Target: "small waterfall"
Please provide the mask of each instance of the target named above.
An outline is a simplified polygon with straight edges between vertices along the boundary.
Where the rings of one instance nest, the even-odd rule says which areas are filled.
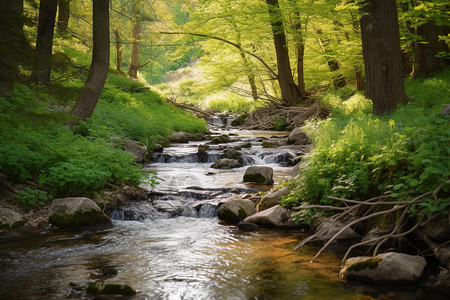
[[[207,203],[206,203],[202,205],[199,210],[198,215],[199,218],[212,218],[217,217],[217,209],[214,205]]]
[[[148,219],[152,220],[161,219],[166,219],[170,217],[170,214],[166,212],[160,212],[153,206],[149,203],[130,203],[129,205],[117,208],[113,210],[110,214],[110,218],[114,220],[133,221],[142,221]]]
[[[200,163],[199,158],[197,153],[194,153],[182,155],[173,155],[165,153],[155,153],[152,158],[152,161],[156,163]],[[220,157],[221,155],[218,153],[206,153],[207,156],[205,160],[201,161],[204,163],[213,163],[217,161]]]

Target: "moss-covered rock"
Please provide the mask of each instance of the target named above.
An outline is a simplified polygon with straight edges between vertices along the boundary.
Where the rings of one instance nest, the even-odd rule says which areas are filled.
[[[62,198],[53,200],[49,213],[49,220],[52,225],[62,228],[76,228],[95,227],[108,228],[112,226],[111,220],[103,212],[93,200],[81,197],[73,197],[71,198]]]
[[[243,180],[245,182],[249,182],[266,185],[270,185],[273,184],[273,169],[269,167],[261,166],[251,166],[246,169],[246,171]]]
[[[246,199],[231,199],[220,206],[218,212],[218,216],[220,219],[232,224],[237,224],[248,216],[252,215],[256,212],[256,208],[255,204],[251,201]]]
[[[248,114],[242,114],[231,122],[231,126],[239,126],[243,124],[245,120],[248,116]]]
[[[354,257],[346,260],[343,268],[341,269],[340,274],[341,278],[383,283],[401,283],[414,282],[419,280],[426,265],[426,262],[424,258],[420,256],[414,256],[400,253],[388,252],[372,257]]]
[[[10,209],[4,207],[0,207],[0,229],[6,229],[15,228],[19,227],[23,225],[27,222],[26,218],[20,214]]]

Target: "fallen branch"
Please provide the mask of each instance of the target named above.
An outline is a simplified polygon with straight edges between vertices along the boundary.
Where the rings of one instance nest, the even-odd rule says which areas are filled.
[[[167,102],[179,108],[181,108],[187,110],[192,111],[199,114],[203,116],[209,117],[213,116],[213,114],[206,112],[198,108],[197,108],[183,104],[187,102],[181,103],[179,103],[169,99],[166,99]]]
[[[375,243],[374,256],[378,253],[379,248],[389,239],[403,237],[413,232],[419,227],[424,225],[436,217],[436,215],[424,221],[424,215],[422,215],[417,223],[411,228],[401,233],[409,208],[413,205],[420,203],[426,198],[431,196],[437,199],[437,193],[443,188],[444,184],[441,184],[434,190],[423,194],[409,201],[382,201],[391,197],[388,195],[380,196],[363,201],[359,201],[328,196],[328,199],[344,203],[347,207],[340,207],[337,209],[342,211],[334,216],[335,220],[341,219],[358,210],[364,206],[370,208],[365,211],[364,215],[350,222],[342,228],[326,242],[324,246],[318,251],[311,261],[312,262],[319,257],[321,253],[347,229],[357,224],[372,218],[380,216],[388,215],[394,212],[401,211],[403,212],[397,221],[393,230],[386,234],[373,239],[355,244],[348,248],[342,260],[344,262],[347,258],[353,249],[365,245]],[[307,206],[294,207],[295,210],[314,208],[331,210],[334,207],[326,205],[309,205]],[[295,249],[296,250],[303,246],[307,243],[316,239],[322,233],[319,231],[299,243]],[[382,206],[387,205],[393,205],[392,208],[374,212],[372,211]]]

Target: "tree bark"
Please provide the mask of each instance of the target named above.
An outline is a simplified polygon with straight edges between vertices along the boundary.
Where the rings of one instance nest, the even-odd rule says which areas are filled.
[[[277,59],[278,75],[278,82],[280,87],[282,100],[282,104],[288,106],[292,106],[300,102],[301,98],[305,95],[302,95],[298,87],[295,83],[293,79],[289,58],[286,38],[285,34],[278,0],[266,0],[270,17],[273,36]]]
[[[300,13],[296,12],[295,14],[294,12],[293,28],[297,34],[294,34],[294,40],[296,48],[297,56],[297,82],[298,88],[301,94],[305,96],[306,92],[304,77],[304,59],[305,45],[302,34],[302,27]]]
[[[70,16],[70,0],[58,0],[58,11],[57,30],[62,34],[66,34],[67,32]]]
[[[141,0],[132,0],[132,21],[133,25],[132,34],[132,46],[131,59],[129,69],[129,77],[137,79],[137,74],[139,67],[140,40],[140,15],[139,17],[140,12],[140,8]]]
[[[363,52],[366,80],[366,96],[372,100],[374,114],[378,115],[395,110],[398,104],[406,102],[407,98],[404,89],[403,73],[402,66],[397,9],[395,0],[387,0],[383,1],[371,0],[367,0],[362,10],[364,14],[360,21]]]
[[[440,52],[448,52],[449,49],[445,41],[439,41],[438,35],[447,36],[449,32],[447,26],[437,26],[434,21],[431,20],[417,28],[416,34],[422,37],[422,41],[415,42],[415,62],[413,74],[413,79],[425,76],[431,73],[442,69],[445,64],[445,58],[435,56]]]
[[[57,7],[57,0],[41,0],[39,8],[39,13],[38,28],[36,44],[36,61],[33,68],[33,73],[32,75],[35,82],[46,84],[50,81],[51,69],[51,62],[54,32]]]
[[[121,67],[123,59],[123,46],[121,36],[119,31],[116,27],[113,31],[115,39],[115,42],[114,42],[116,50],[116,70],[121,73],[122,73]]]
[[[13,91],[17,75],[21,49],[24,40],[23,27],[23,0],[2,0],[0,3],[0,97],[3,97],[4,95]]]
[[[77,124],[82,120],[85,120],[91,116],[96,106],[99,99],[105,83],[109,68],[110,52],[109,19],[109,0],[93,0],[93,50],[91,66],[88,77],[72,110],[72,114],[78,118],[77,122],[72,122],[68,127],[72,127]]]

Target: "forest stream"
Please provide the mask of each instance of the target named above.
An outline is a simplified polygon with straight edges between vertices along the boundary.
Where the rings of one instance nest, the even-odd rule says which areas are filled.
[[[349,284],[337,278],[343,249],[335,248],[328,250],[313,263],[309,262],[321,245],[309,245],[298,251],[292,251],[298,242],[308,234],[299,230],[284,230],[262,229],[256,232],[242,232],[234,226],[221,223],[217,217],[217,204],[229,198],[257,192],[264,187],[245,184],[241,180],[248,165],[266,165],[273,168],[275,185],[282,179],[290,177],[292,167],[285,165],[291,149],[262,149],[260,140],[266,137],[287,135],[282,132],[246,132],[216,126],[211,129],[214,134],[226,134],[237,140],[226,145],[233,146],[249,142],[253,147],[242,150],[244,166],[236,169],[221,170],[209,168],[219,155],[221,150],[220,145],[211,146],[203,163],[198,161],[197,147],[205,141],[174,145],[164,149],[163,153],[155,154],[151,163],[144,167],[156,170],[160,184],[156,186],[149,200],[127,204],[113,211],[111,215],[114,225],[113,229],[97,232],[49,232],[6,242],[0,243],[0,299],[91,299],[82,289],[89,282],[102,281],[106,283],[128,284],[138,292],[134,299],[414,299],[417,292],[415,287],[404,287],[400,288]],[[216,120],[216,125],[221,125],[221,120]]]

